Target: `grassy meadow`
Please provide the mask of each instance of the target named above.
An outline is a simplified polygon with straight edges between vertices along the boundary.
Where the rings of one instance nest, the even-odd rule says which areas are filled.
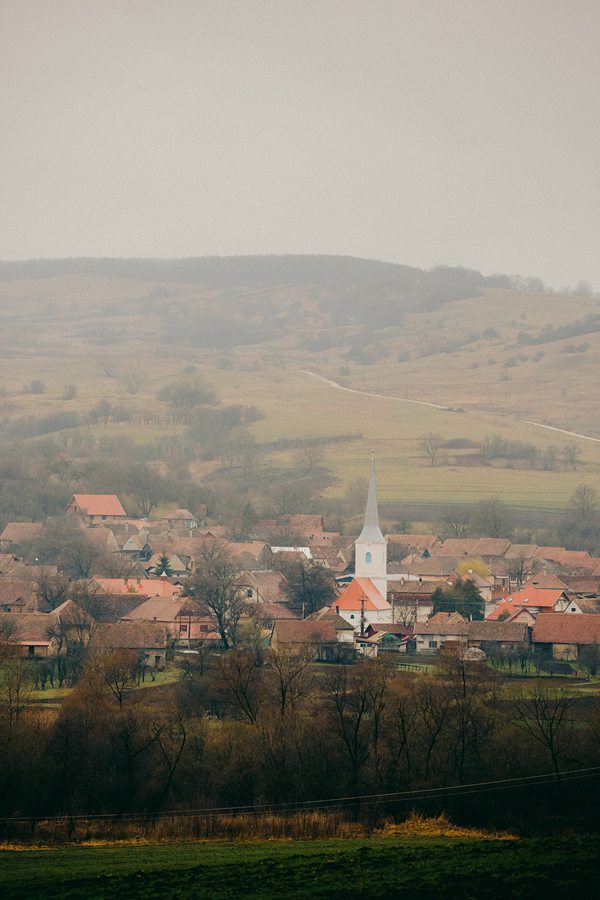
[[[337,479],[327,490],[331,496],[342,496],[349,483],[365,477],[371,448],[377,453],[380,499],[384,502],[469,503],[493,495],[515,507],[539,509],[560,509],[581,481],[600,487],[600,418],[597,400],[597,374],[600,362],[600,332],[590,326],[587,333],[561,338],[559,329],[598,316],[599,298],[547,295],[484,287],[480,296],[451,300],[431,309],[405,311],[396,326],[374,329],[344,313],[344,290],[339,288],[339,314],[323,312],[331,285],[287,284],[256,290],[239,287],[219,290],[195,283],[85,274],[0,278],[0,307],[6,324],[0,346],[0,411],[6,424],[21,416],[42,416],[62,409],[82,413],[102,399],[148,413],[165,409],[154,396],[161,387],[184,378],[199,378],[212,387],[224,403],[254,404],[264,416],[251,425],[265,463],[276,468],[293,462],[294,449],[273,443],[317,436],[327,441],[323,461]],[[448,439],[480,440],[491,433],[533,444],[542,452],[575,444],[580,454],[576,471],[550,471],[479,464],[464,459],[468,451],[443,451],[433,468],[420,447],[420,436],[431,430]],[[131,423],[85,427],[91,433],[124,435],[135,442],[184,432],[183,425]],[[239,332],[229,342],[202,340],[202,324],[219,316]],[[323,376],[361,393],[340,390],[306,373]],[[194,470],[200,478],[219,465],[201,463]],[[44,382],[44,393],[35,394],[25,388],[35,380]],[[66,385],[76,385],[76,396],[65,400]],[[583,432],[580,438],[541,426]],[[187,341],[186,330],[199,329],[201,336]],[[440,404],[442,409],[412,401]]]
[[[148,898],[183,897],[232,898],[320,897],[421,898],[426,900],[474,898],[518,898],[532,900],[594,895],[599,883],[593,838],[565,838],[489,840],[476,835],[472,837],[378,837],[340,840],[116,845],[112,846],[86,846],[0,851],[0,884],[4,898],[38,897],[43,898]]]

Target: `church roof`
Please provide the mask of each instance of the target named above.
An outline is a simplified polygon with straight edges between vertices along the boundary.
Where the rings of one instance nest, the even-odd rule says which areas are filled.
[[[329,607],[335,610],[339,609],[347,611],[350,610],[360,610],[362,604],[364,601],[364,609],[367,611],[392,609],[390,605],[375,586],[369,578],[354,578],[352,582],[345,588],[339,596]]]
[[[377,498],[375,476],[374,459],[372,459],[367,501],[366,509],[363,528],[357,542],[378,542],[385,543],[385,539],[379,525]]]

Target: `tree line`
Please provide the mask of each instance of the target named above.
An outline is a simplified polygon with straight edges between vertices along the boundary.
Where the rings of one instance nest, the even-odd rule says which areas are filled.
[[[28,703],[24,661],[3,657],[0,695],[0,830],[6,837],[34,830],[47,817],[108,816],[108,831],[123,828],[123,816],[157,817],[165,812],[244,806],[298,807],[344,797],[343,815],[365,820],[404,815],[412,808],[429,813],[444,810],[465,823],[543,831],[557,824],[579,828],[598,802],[597,778],[571,782],[566,772],[599,766],[600,709],[596,701],[584,703],[558,680],[531,681],[513,690],[492,669],[467,665],[452,657],[440,660],[440,674],[413,676],[378,660],[351,666],[315,666],[310,654],[236,649],[224,654],[202,655],[184,663],[180,681],[169,689],[132,690],[122,672],[128,661],[114,655],[89,659],[74,690],[55,714]],[[523,780],[505,791],[489,790],[489,784]],[[475,783],[488,786],[472,797],[464,786]],[[389,796],[400,792],[407,798],[400,803]],[[360,797],[378,795],[376,805]],[[8,821],[23,816],[25,823]]]

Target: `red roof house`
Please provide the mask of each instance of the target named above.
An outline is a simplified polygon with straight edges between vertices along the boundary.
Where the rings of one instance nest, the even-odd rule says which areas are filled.
[[[128,518],[125,511],[116,495],[92,494],[73,494],[65,510],[66,514],[78,515],[90,524],[96,524],[102,521],[122,520]]]

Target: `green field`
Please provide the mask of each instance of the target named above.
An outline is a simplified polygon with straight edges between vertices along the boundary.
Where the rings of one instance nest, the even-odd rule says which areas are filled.
[[[484,900],[488,898],[520,898],[530,900],[594,896],[598,886],[598,867],[594,836],[589,838],[525,839],[515,840],[412,839],[384,838],[298,842],[164,844],[128,846],[86,846],[39,850],[5,850],[0,853],[0,884],[4,898],[147,898],[194,897],[219,898],[388,897],[460,900]]]

